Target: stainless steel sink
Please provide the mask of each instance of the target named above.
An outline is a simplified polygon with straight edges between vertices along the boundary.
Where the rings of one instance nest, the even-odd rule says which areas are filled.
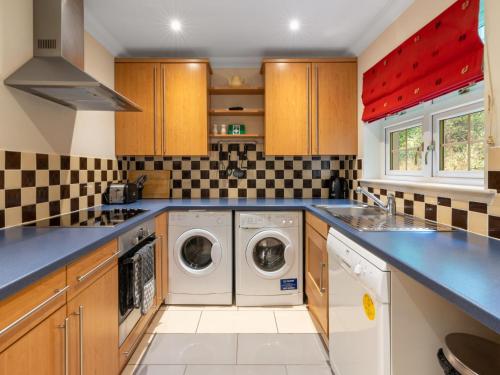
[[[341,220],[359,231],[385,232],[390,231],[426,232],[445,231],[452,231],[453,228],[430,221],[403,214],[389,215],[382,209],[378,207],[363,205],[335,206],[333,205],[315,205],[314,207],[320,208],[335,217]]]

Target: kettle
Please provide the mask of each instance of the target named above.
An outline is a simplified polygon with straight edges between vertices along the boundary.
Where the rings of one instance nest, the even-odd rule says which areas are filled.
[[[349,199],[349,192],[348,181],[344,178],[338,176],[338,173],[333,173],[330,179],[329,188],[329,199]]]

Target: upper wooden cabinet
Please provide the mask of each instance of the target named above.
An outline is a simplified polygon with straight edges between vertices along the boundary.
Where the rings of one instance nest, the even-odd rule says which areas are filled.
[[[263,66],[265,77],[265,150],[267,155],[353,155],[357,153],[357,63],[355,59],[313,60],[265,60]]]
[[[208,80],[209,68],[207,60],[140,59],[117,59],[115,66],[115,84],[116,90],[133,100],[142,108],[143,112],[135,113],[116,113],[116,155],[162,155],[177,156],[208,155]]]

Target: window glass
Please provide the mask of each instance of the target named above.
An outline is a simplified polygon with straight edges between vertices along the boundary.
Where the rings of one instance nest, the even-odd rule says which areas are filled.
[[[439,153],[440,159],[440,170],[445,171],[475,171],[484,169],[484,156],[485,118],[484,111],[477,111],[477,112],[451,117],[440,121],[440,148]]]
[[[390,169],[394,171],[417,171],[422,169],[423,132],[422,125],[412,127],[391,132],[390,135],[390,159]]]

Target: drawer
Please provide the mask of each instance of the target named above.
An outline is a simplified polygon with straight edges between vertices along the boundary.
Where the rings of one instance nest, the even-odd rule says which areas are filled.
[[[328,237],[329,225],[318,218],[314,215],[308,212],[306,212],[306,223],[310,225],[321,235],[326,239]]]
[[[66,303],[66,269],[56,271],[41,280],[0,302],[0,352],[4,349],[55,311]]]
[[[79,293],[101,276],[107,272],[113,266],[117,264],[118,246],[117,240],[113,240],[75,262],[70,264],[67,268],[67,282],[70,287],[68,291],[68,300],[72,299]]]

